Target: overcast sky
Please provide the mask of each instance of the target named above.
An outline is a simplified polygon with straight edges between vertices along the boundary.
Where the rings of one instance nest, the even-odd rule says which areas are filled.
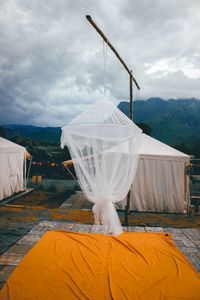
[[[88,0],[35,0],[31,1],[23,0],[0,0],[0,124],[27,124],[43,126],[63,126],[80,113],[89,104],[103,97],[104,77],[104,69],[103,44],[102,39],[86,19],[88,13],[105,34],[124,60],[128,67],[133,70],[133,74],[141,87],[141,91],[134,90],[134,99],[147,99],[151,97],[172,98],[189,98],[194,97],[200,99],[200,0],[194,0]],[[114,103],[129,100],[129,76],[113,53],[108,49],[107,53],[106,76],[107,93]]]

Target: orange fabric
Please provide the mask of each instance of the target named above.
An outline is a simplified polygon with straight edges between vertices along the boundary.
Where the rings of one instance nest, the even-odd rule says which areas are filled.
[[[26,150],[25,155],[26,153],[26,159],[29,160],[31,159],[31,157],[30,153]]]
[[[70,165],[73,165],[73,161],[71,160],[67,160],[69,161],[64,161],[63,163],[66,167]]]
[[[23,300],[50,300],[54,299],[58,300],[89,299],[99,300],[114,299],[114,300],[129,299],[151,300],[200,299],[200,276],[198,273],[180,251],[175,246],[170,233],[167,237],[164,233],[123,233],[117,237],[109,236],[102,234],[92,234],[58,231],[49,231],[41,239],[25,257],[11,275],[0,294],[0,300]]]

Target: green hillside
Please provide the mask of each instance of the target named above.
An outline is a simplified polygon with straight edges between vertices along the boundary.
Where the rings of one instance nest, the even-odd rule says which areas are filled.
[[[190,99],[181,99],[177,100],[171,99],[167,101],[163,100],[159,98],[151,98],[146,101],[133,101],[133,119],[135,123],[143,122],[149,125],[152,129],[152,136],[168,144],[173,146],[177,144],[184,143],[190,146],[195,144],[200,143],[200,101],[194,98]],[[122,110],[128,117],[129,113],[129,102],[121,102],[119,105],[120,110]]]
[[[170,99],[166,101],[159,98],[151,98],[145,101],[138,100],[133,102],[133,120],[137,123],[147,123],[152,129],[151,135],[156,138],[172,146],[183,143],[190,147],[196,144],[200,144],[200,100],[192,98],[190,99],[180,99],[178,100]],[[22,138],[30,139],[45,142],[53,142],[60,143],[61,127],[39,127],[28,125],[3,125],[6,130],[8,138],[18,135]],[[129,101],[120,103],[118,107],[129,117]]]
[[[10,124],[12,125],[4,125],[2,126],[6,129],[7,137],[10,138],[14,136],[19,135],[21,138],[35,140],[45,142],[53,142],[60,143],[61,129],[60,127],[40,127],[28,125],[16,125]]]

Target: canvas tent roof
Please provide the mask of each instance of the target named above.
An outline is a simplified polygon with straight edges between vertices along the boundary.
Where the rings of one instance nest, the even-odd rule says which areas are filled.
[[[190,161],[190,156],[179,151],[143,133],[143,143],[140,150],[140,158],[136,176],[131,188],[130,201],[130,209],[137,211],[171,212],[175,213],[184,213],[188,208],[190,202],[189,183],[189,178],[186,173],[186,167]],[[127,205],[124,201],[122,205]]]
[[[189,164],[190,156],[167,145],[145,134],[142,134],[142,144],[140,150],[140,156],[138,168],[134,182],[131,188],[130,205],[130,209],[138,211],[152,211],[161,212],[165,211],[182,213],[186,211],[190,200],[189,185],[189,178],[186,176],[185,167]],[[118,152],[120,147],[122,152],[126,153],[128,144],[128,141],[118,146]],[[74,161],[70,160],[69,161],[63,162],[65,166],[72,165]],[[116,146],[108,150],[113,152],[117,151]],[[122,207],[126,206],[126,200],[123,200]]]
[[[143,133],[142,136],[142,143],[139,151],[140,155],[140,158],[153,159],[171,160],[175,160],[189,162],[190,158],[190,156],[180,151],[179,151],[172,147],[167,145],[168,144],[163,143],[156,139]],[[127,145],[127,142],[121,145],[121,151],[127,152],[126,151]],[[72,165],[74,161],[70,160],[69,160],[62,163],[66,166],[71,165]],[[108,151],[116,151],[117,149],[115,146]],[[118,145],[118,151],[119,149],[120,145],[119,147]]]
[[[9,197],[13,194],[20,191],[24,190],[26,186],[25,173],[26,168],[25,159],[25,155],[26,151],[25,147],[23,147],[8,140],[1,137],[0,138],[0,193],[0,200],[4,198]]]
[[[0,152],[25,152],[25,148],[24,147],[10,141],[1,137],[0,138]]]
[[[179,160],[188,162],[190,160],[190,156],[167,145],[168,144],[163,143],[158,140],[151,137],[145,134],[142,134],[142,144],[140,150],[140,158],[144,158],[148,156],[148,158],[157,159],[162,159]]]
[[[8,140],[1,137],[0,138],[0,150],[1,154],[3,152],[10,153],[14,153],[25,152],[26,154],[26,159],[30,159],[31,155],[30,154],[26,149],[26,148],[22,146],[12,142]]]

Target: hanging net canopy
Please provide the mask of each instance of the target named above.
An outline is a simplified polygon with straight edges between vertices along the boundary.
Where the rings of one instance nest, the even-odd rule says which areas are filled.
[[[121,223],[115,208],[114,203],[121,201],[126,197],[134,178],[137,169],[142,130],[138,127],[114,105],[108,99],[104,98],[92,105],[66,126],[62,128],[61,143],[61,147],[67,146],[70,152],[72,158],[78,181],[87,199],[94,203],[93,210],[96,225],[101,224],[104,226],[104,232],[107,234],[119,235],[122,231]]]

